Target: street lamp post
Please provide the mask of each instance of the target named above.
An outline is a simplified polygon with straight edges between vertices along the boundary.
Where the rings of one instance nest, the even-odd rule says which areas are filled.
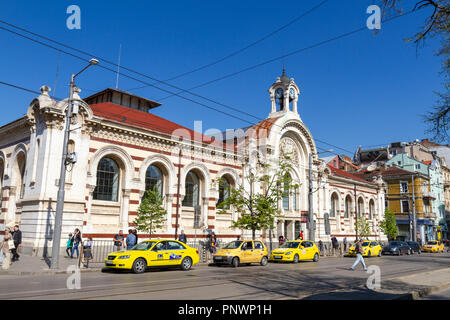
[[[68,150],[68,144],[70,133],[70,128],[73,106],[72,102],[75,85],[74,81],[76,77],[89,67],[98,64],[98,59],[91,59],[86,67],[76,74],[72,74],[69,89],[69,93],[68,106],[66,111],[65,128],[64,138],[63,143],[59,184],[55,217],[54,234],[52,248],[51,269],[58,269],[60,248],[61,236],[63,213],[65,190],[65,178],[66,174]]]
[[[308,237],[310,241],[315,241],[315,228],[313,212],[313,189],[312,185],[313,181],[312,167],[313,163],[313,153],[310,153],[309,156],[309,204],[308,225],[308,229],[309,237]],[[322,153],[333,152],[333,150],[332,149],[321,152],[315,153],[315,155],[318,155]]]

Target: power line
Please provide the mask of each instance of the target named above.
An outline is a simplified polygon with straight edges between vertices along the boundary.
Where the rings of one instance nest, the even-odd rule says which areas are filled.
[[[194,100],[170,91],[159,87],[152,84],[136,78],[125,73],[121,75],[131,79],[145,84],[167,93],[174,95],[186,100],[202,106],[228,116],[247,123],[253,126],[257,126],[259,125],[242,118],[207,105],[203,103]],[[19,36],[31,41],[65,54],[86,62],[89,62],[89,60],[72,53],[68,52],[27,36],[6,28],[0,26],[0,30],[1,29]],[[353,153],[352,152],[328,143],[316,138],[315,140],[322,143],[329,145],[349,153]],[[241,110],[235,108],[229,107],[238,112],[247,114],[260,121],[266,120],[256,116],[246,113]],[[116,71],[110,68],[103,66],[99,64],[97,66],[108,71],[116,73]],[[56,43],[60,43],[43,36],[39,36],[50,40]],[[102,60],[105,60],[95,55],[90,55],[96,57]],[[76,49],[76,51],[80,52],[84,52],[83,51]],[[69,48],[72,47],[61,44]],[[110,62],[108,63],[115,65],[114,63]],[[221,105],[228,107],[222,103]],[[122,66],[123,69],[128,69],[126,68]]]
[[[122,75],[136,81],[170,94],[170,96],[176,96],[220,113],[248,123],[252,125],[256,125],[249,121],[223,111],[186,97],[179,95],[179,93],[184,92],[194,95],[233,110],[237,112],[245,114],[261,121],[262,119],[239,109],[234,108],[213,100],[188,91],[177,87],[144,74],[122,66],[123,69],[150,79],[155,80],[158,82],[177,89],[181,89],[181,92],[175,93],[165,89],[163,89],[152,84],[123,73]],[[240,71],[249,70],[268,63],[321,45],[328,42],[333,41],[366,29],[366,27],[364,27],[324,41],[323,41],[311,46],[290,53]],[[114,66],[118,66],[115,63],[94,55],[88,53],[84,51],[74,48],[41,35],[24,29],[1,20],[0,22],[8,25],[22,31],[26,32],[70,49],[81,53],[85,55],[93,56],[105,62]],[[11,30],[1,27],[0,28],[6,31],[17,35],[29,40],[48,47],[86,62],[89,60],[42,42]],[[352,154],[353,152],[336,146],[320,140],[321,139],[314,139],[317,141],[323,143]],[[413,11],[408,12],[386,20],[385,22],[401,17],[412,12]],[[106,70],[116,73],[116,71],[101,65],[97,65]],[[217,79],[212,81],[218,81]]]
[[[208,85],[237,75],[257,68],[265,65],[300,53],[309,50],[326,44],[357,33],[367,30],[367,26],[362,27],[342,34],[320,42],[291,52],[271,59],[265,61],[229,74],[220,77],[203,83],[195,86],[186,90],[193,90],[198,88],[203,87]],[[398,15],[384,20],[382,23],[386,23],[406,15],[410,14],[415,10],[412,10],[405,13],[402,13]],[[161,101],[169,98],[173,96],[168,96],[161,98],[157,100]]]
[[[320,7],[324,4],[330,0],[324,0],[317,5],[310,9],[304,13],[296,17],[284,25],[248,45],[241,48],[227,55],[212,62],[202,66],[170,78],[163,81],[171,81],[207,68],[222,62],[254,46],[271,37],[277,33],[285,29],[289,26],[293,24],[314,11]],[[148,86],[142,86],[129,89],[126,91],[132,91],[144,88]]]

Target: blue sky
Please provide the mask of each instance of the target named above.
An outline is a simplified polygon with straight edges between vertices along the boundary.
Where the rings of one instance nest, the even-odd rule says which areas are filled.
[[[433,54],[440,44],[436,41],[428,41],[423,49],[417,50],[413,44],[406,43],[405,39],[416,32],[430,12],[422,11],[382,25],[379,35],[367,30],[195,90],[199,94],[254,115],[259,118],[266,118],[271,109],[267,90],[280,74],[285,63],[287,75],[294,77],[302,92],[299,101],[300,116],[315,137],[353,152],[358,145],[367,146],[425,138],[425,125],[421,117],[434,104],[436,97],[433,91],[441,90],[440,60]],[[120,43],[122,46],[121,65],[159,79],[164,80],[211,62],[247,45],[269,33],[318,4],[322,0],[300,1],[173,1],[44,1],[34,2],[18,0],[0,3],[0,19],[113,61],[117,61]],[[326,4],[272,37],[245,51],[217,65],[175,80],[170,83],[183,88],[188,88],[364,26],[367,18],[366,8],[376,0],[329,0]],[[0,81],[9,82],[38,91],[44,83],[54,89],[58,59],[60,64],[55,96],[67,97],[70,74],[84,67],[83,62],[0,30]],[[247,122],[233,119],[177,97],[162,100],[163,105],[152,112],[158,115],[191,128],[195,120],[203,120],[203,129],[216,128],[222,130],[247,126]],[[34,95],[0,85],[0,94],[3,110],[0,126],[24,115]],[[100,68],[91,68],[76,80],[84,98],[96,91],[115,86],[116,75]],[[77,4],[81,10],[81,30],[69,30],[66,26],[67,6]],[[133,93],[157,101],[168,94],[153,88],[134,90]],[[195,97],[189,97],[253,122],[257,120]],[[141,86],[138,82],[122,77],[119,81],[119,88],[125,90]],[[320,148],[330,149],[327,145],[317,142]]]

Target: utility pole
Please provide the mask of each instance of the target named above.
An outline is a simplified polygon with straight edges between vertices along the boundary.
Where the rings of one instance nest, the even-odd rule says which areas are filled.
[[[180,203],[180,181],[181,177],[180,173],[181,169],[181,166],[182,150],[180,145],[179,156],[178,174],[177,183],[177,199],[176,214],[175,233],[175,240],[177,239],[178,225],[178,220]],[[196,226],[194,225],[195,230],[196,230]]]
[[[308,237],[310,241],[314,241],[314,231],[313,220],[314,222],[313,215],[313,190],[312,186],[313,182],[312,165],[312,153],[310,153],[309,156],[309,204],[308,225],[308,229],[309,237]]]
[[[94,59],[91,59],[86,67],[76,74],[72,74],[69,89],[69,93],[68,106],[66,112],[65,127],[62,156],[61,161],[59,185],[57,196],[57,200],[55,217],[54,234],[52,248],[51,269],[58,269],[59,260],[61,236],[63,216],[63,212],[65,192],[65,181],[67,165],[70,164],[67,162],[68,150],[68,144],[70,133],[70,127],[72,115],[73,103],[72,103],[75,86],[74,79],[90,66],[98,64],[98,60]]]
[[[359,207],[358,205],[356,193],[356,183],[354,186],[355,208],[356,218],[355,228],[356,232],[356,240],[358,240],[358,207]]]
[[[416,224],[416,220],[415,203],[415,194],[414,177],[416,175],[412,175],[412,195],[413,213],[413,241],[416,242],[417,240]]]

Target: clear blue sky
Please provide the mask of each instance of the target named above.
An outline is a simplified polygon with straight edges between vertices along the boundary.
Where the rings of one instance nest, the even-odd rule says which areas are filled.
[[[406,43],[405,39],[419,29],[429,12],[422,11],[382,25],[381,31],[377,36],[368,30],[200,88],[194,92],[265,119],[270,111],[270,102],[267,90],[281,73],[284,62],[288,76],[294,77],[302,92],[299,101],[300,116],[315,137],[352,151],[359,145],[367,146],[425,138],[425,126],[420,116],[432,107],[436,98],[433,92],[441,89],[440,60],[433,55],[439,44],[435,41],[428,41],[426,47],[417,51],[414,45]],[[322,1],[220,1],[32,1],[17,0],[0,2],[0,18],[9,22],[113,61],[117,61],[120,43],[122,46],[122,65],[163,80],[211,62],[245,46],[271,32]],[[277,34],[242,53],[220,64],[173,81],[174,85],[187,88],[364,26],[367,18],[366,8],[375,2],[367,0],[330,0],[325,5]],[[58,57],[57,52],[0,30],[0,81],[9,82],[38,91],[43,83],[54,88]],[[203,129],[216,128],[222,130],[247,126],[248,123],[233,119],[177,97],[161,101],[164,105],[154,110],[155,114],[191,128],[195,120],[203,120]],[[24,115],[34,95],[0,85],[2,111],[1,126]],[[115,86],[116,75],[99,68],[91,68],[77,79],[77,84],[83,89],[82,96],[86,97],[96,91]],[[59,76],[56,88],[56,97],[67,97],[69,76],[84,67],[84,62],[61,54]],[[70,30],[66,28],[67,6],[75,4],[81,8],[81,30]],[[146,88],[132,92],[156,101],[168,94],[152,88]],[[125,90],[143,85],[121,76],[118,88]],[[252,122],[257,120],[225,109]],[[327,145],[317,142],[318,147],[329,149]],[[219,109],[224,107],[201,101]]]

